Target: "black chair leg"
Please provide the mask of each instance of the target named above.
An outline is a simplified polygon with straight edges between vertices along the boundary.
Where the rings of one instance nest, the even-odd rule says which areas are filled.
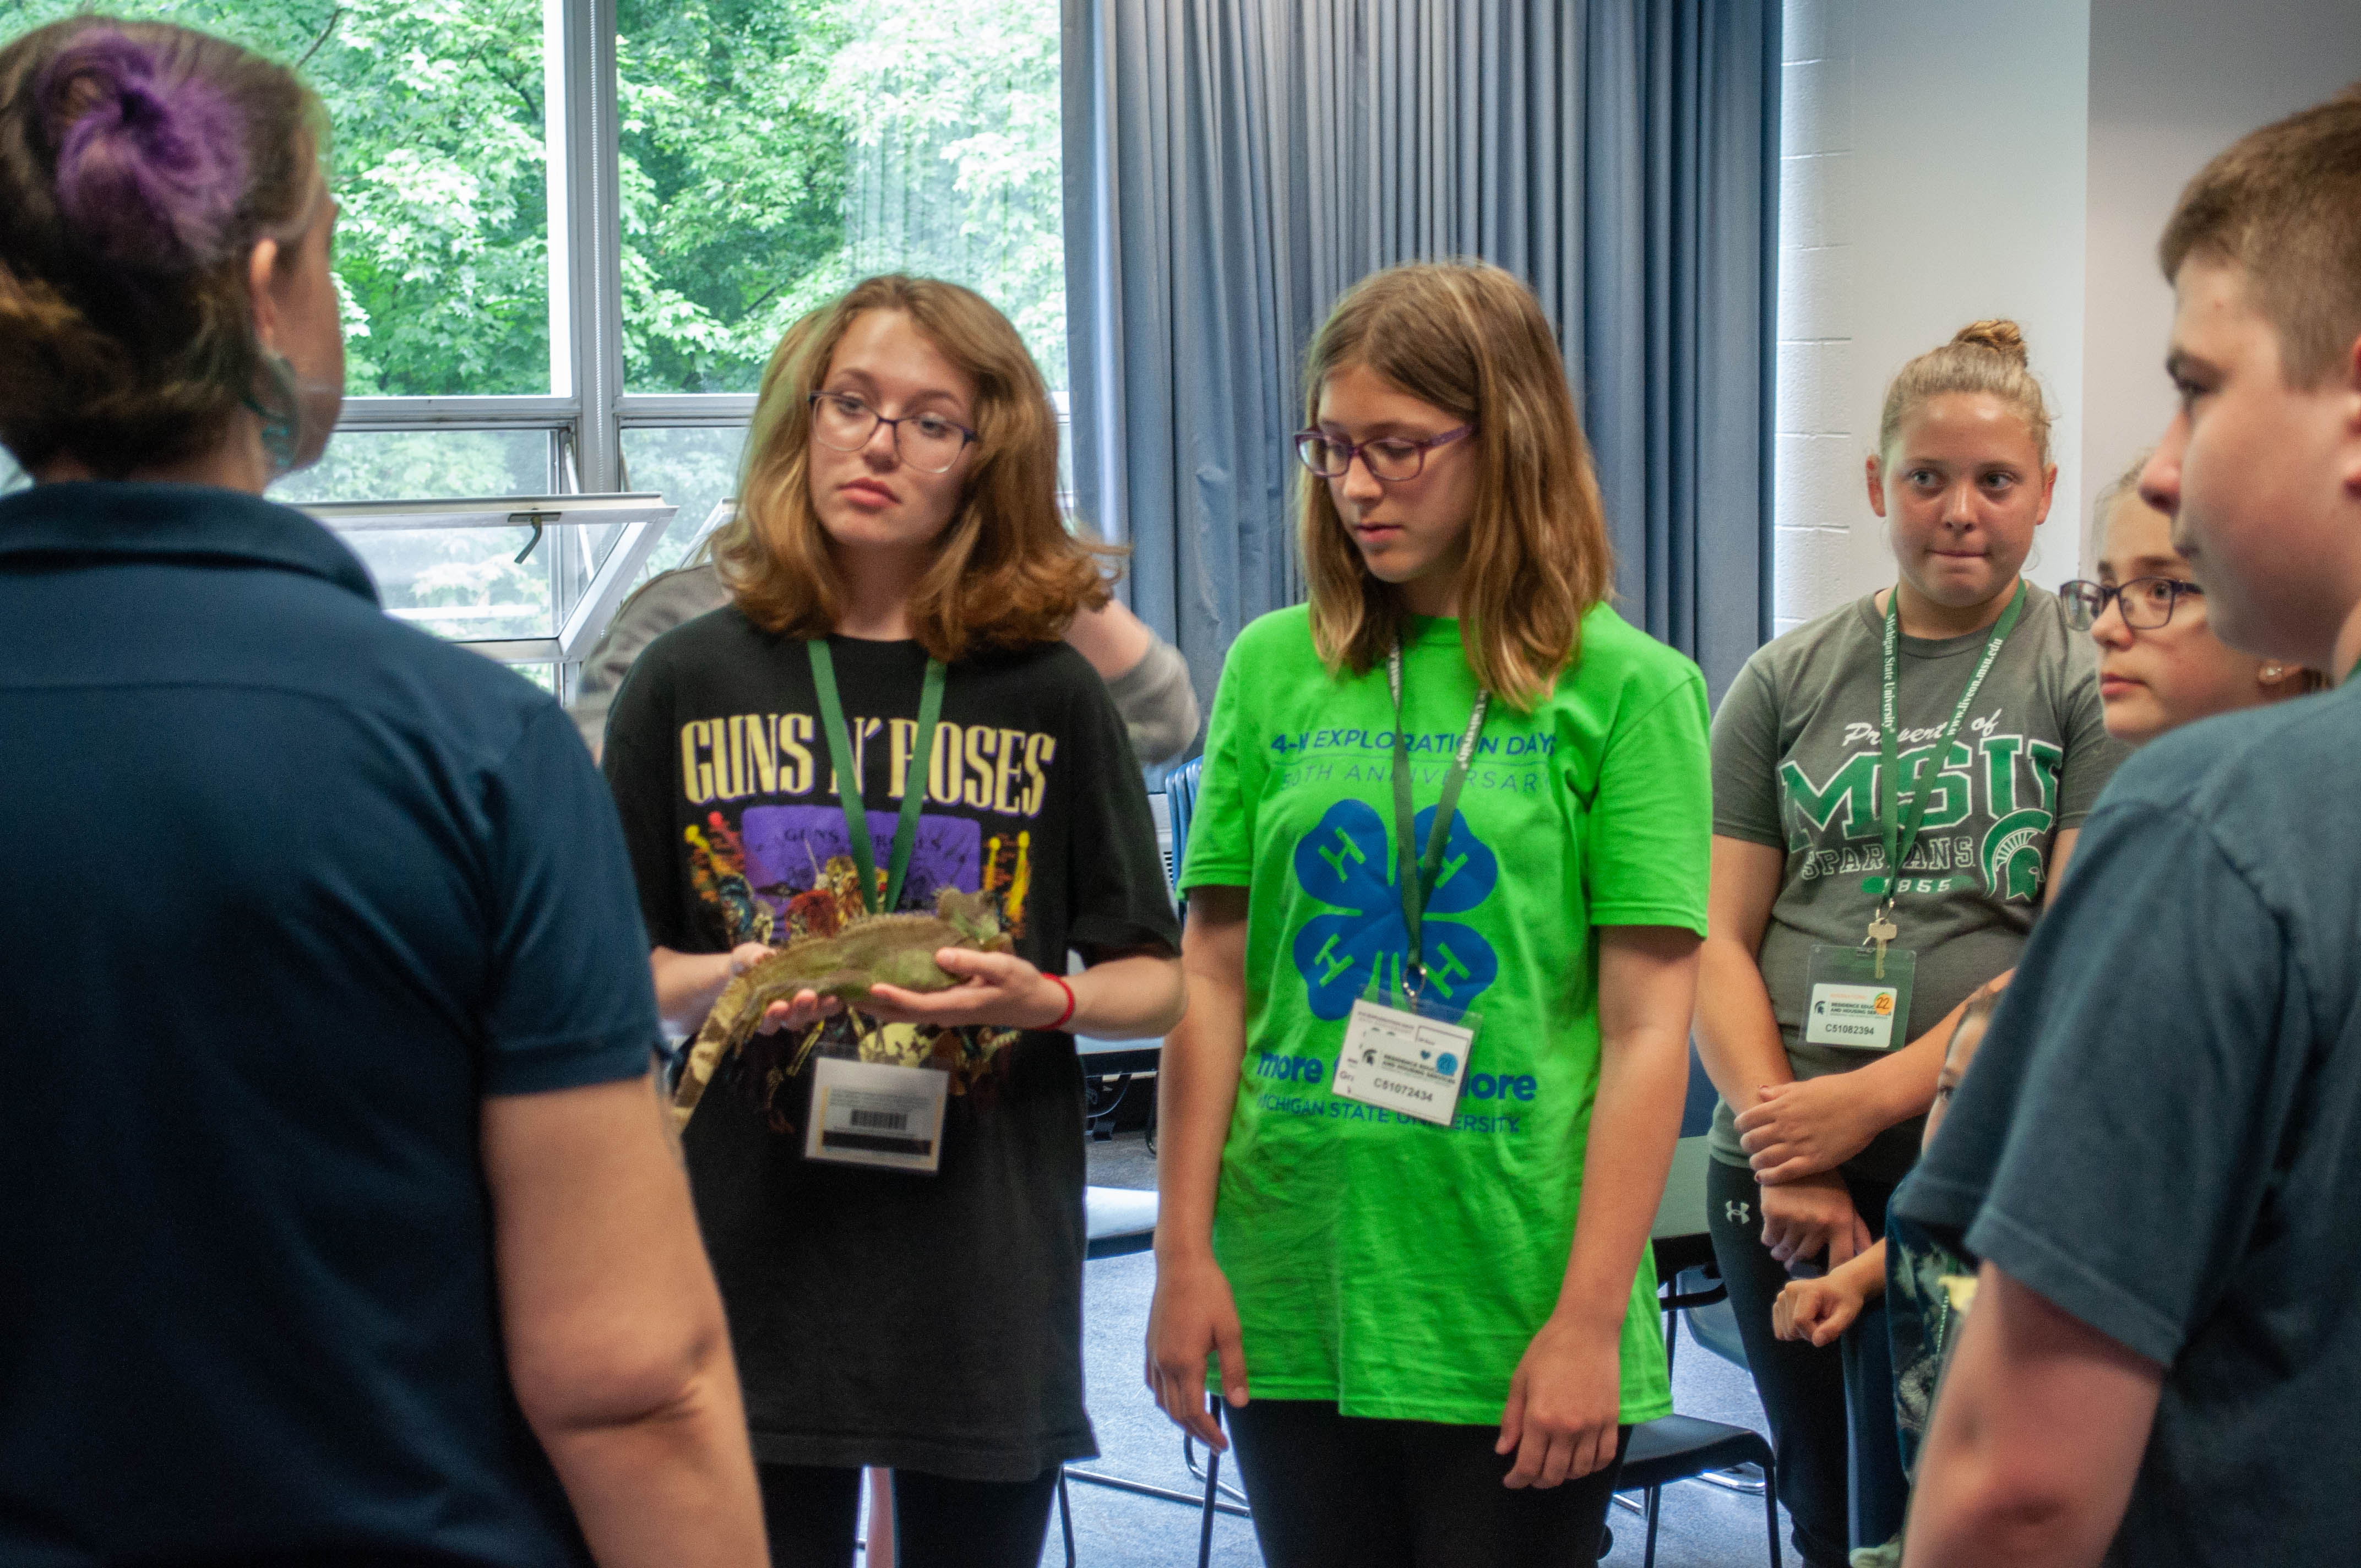
[[[1782,1568],[1782,1559],[1774,1462],[1767,1456],[1763,1462],[1770,1564],[1772,1568]]]
[[[1217,1509],[1221,1453],[1209,1445],[1205,1468],[1205,1489],[1202,1512],[1200,1542],[1197,1561],[1199,1568],[1209,1568],[1213,1533]],[[1222,1404],[1219,1397],[1209,1397],[1208,1403],[1217,1425],[1222,1421]]]
[[[1660,1487],[1651,1487],[1646,1490],[1646,1520],[1647,1530],[1643,1557],[1643,1568],[1653,1568],[1657,1541],[1661,1491]]]
[[[1059,1508],[1067,1568],[1077,1568],[1077,1558],[1066,1472],[1061,1464],[1058,1478]]]

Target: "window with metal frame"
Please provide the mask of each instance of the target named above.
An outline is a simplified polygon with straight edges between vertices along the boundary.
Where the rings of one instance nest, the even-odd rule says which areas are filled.
[[[325,459],[272,491],[329,521],[370,565],[390,613],[527,670],[570,696],[575,667],[634,582],[687,559],[727,510],[763,367],[787,324],[863,275],[895,269],[947,277],[976,288],[1016,321],[1062,401],[1065,366],[1059,0],[113,0],[111,14],[174,21],[232,38],[301,67],[329,111],[334,182],[342,204],[335,264],[348,335],[348,400]],[[85,0],[17,0],[9,32],[86,9]]]

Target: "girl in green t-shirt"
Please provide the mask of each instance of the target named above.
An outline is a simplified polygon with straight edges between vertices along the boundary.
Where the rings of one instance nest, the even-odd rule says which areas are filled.
[[[1301,532],[1311,603],[1258,619],[1233,645],[1217,695],[1184,870],[1191,1011],[1164,1052],[1158,1284],[1148,1336],[1147,1378],[1169,1415],[1215,1447],[1224,1437],[1203,1391],[1214,1360],[1267,1561],[1274,1563],[1592,1563],[1627,1429],[1670,1409],[1647,1241],[1679,1124],[1710,839],[1705,687],[1694,664],[1627,625],[1606,602],[1610,562],[1598,488],[1554,340],[1531,292],[1492,266],[1415,264],[1373,275],[1342,300],[1309,353]],[[1379,1062],[1386,1021],[1354,1023],[1372,991],[1396,1000],[1422,979],[1422,1013],[1475,1033],[1419,1036],[1424,1064],[1399,1070]]]

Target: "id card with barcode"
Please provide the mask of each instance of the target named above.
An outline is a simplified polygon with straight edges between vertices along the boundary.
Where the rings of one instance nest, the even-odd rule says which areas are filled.
[[[1915,970],[1915,953],[1890,946],[1881,959],[1868,948],[1817,944],[1810,949],[1807,972],[1808,992],[1803,1036],[1806,1043],[1872,1050],[1891,1050],[1906,1043]]]
[[[1474,1014],[1428,1003],[1398,1007],[1366,997],[1356,1001],[1348,1015],[1344,1044],[1332,1076],[1332,1093],[1439,1125],[1452,1125],[1479,1022]]]
[[[824,1057],[818,1058],[805,1154],[808,1159],[932,1174],[939,1169],[950,1076],[945,1071]]]

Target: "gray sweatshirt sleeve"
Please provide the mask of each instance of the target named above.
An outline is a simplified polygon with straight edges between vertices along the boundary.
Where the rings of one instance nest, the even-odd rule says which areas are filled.
[[[1158,638],[1135,667],[1107,683],[1109,693],[1125,721],[1134,751],[1144,766],[1166,762],[1179,757],[1197,736],[1201,714],[1185,658],[1170,644]]]
[[[662,633],[730,602],[716,568],[710,563],[659,575],[631,594],[582,664],[577,699],[568,710],[595,759],[600,754],[609,707],[629,669],[643,649]]]

